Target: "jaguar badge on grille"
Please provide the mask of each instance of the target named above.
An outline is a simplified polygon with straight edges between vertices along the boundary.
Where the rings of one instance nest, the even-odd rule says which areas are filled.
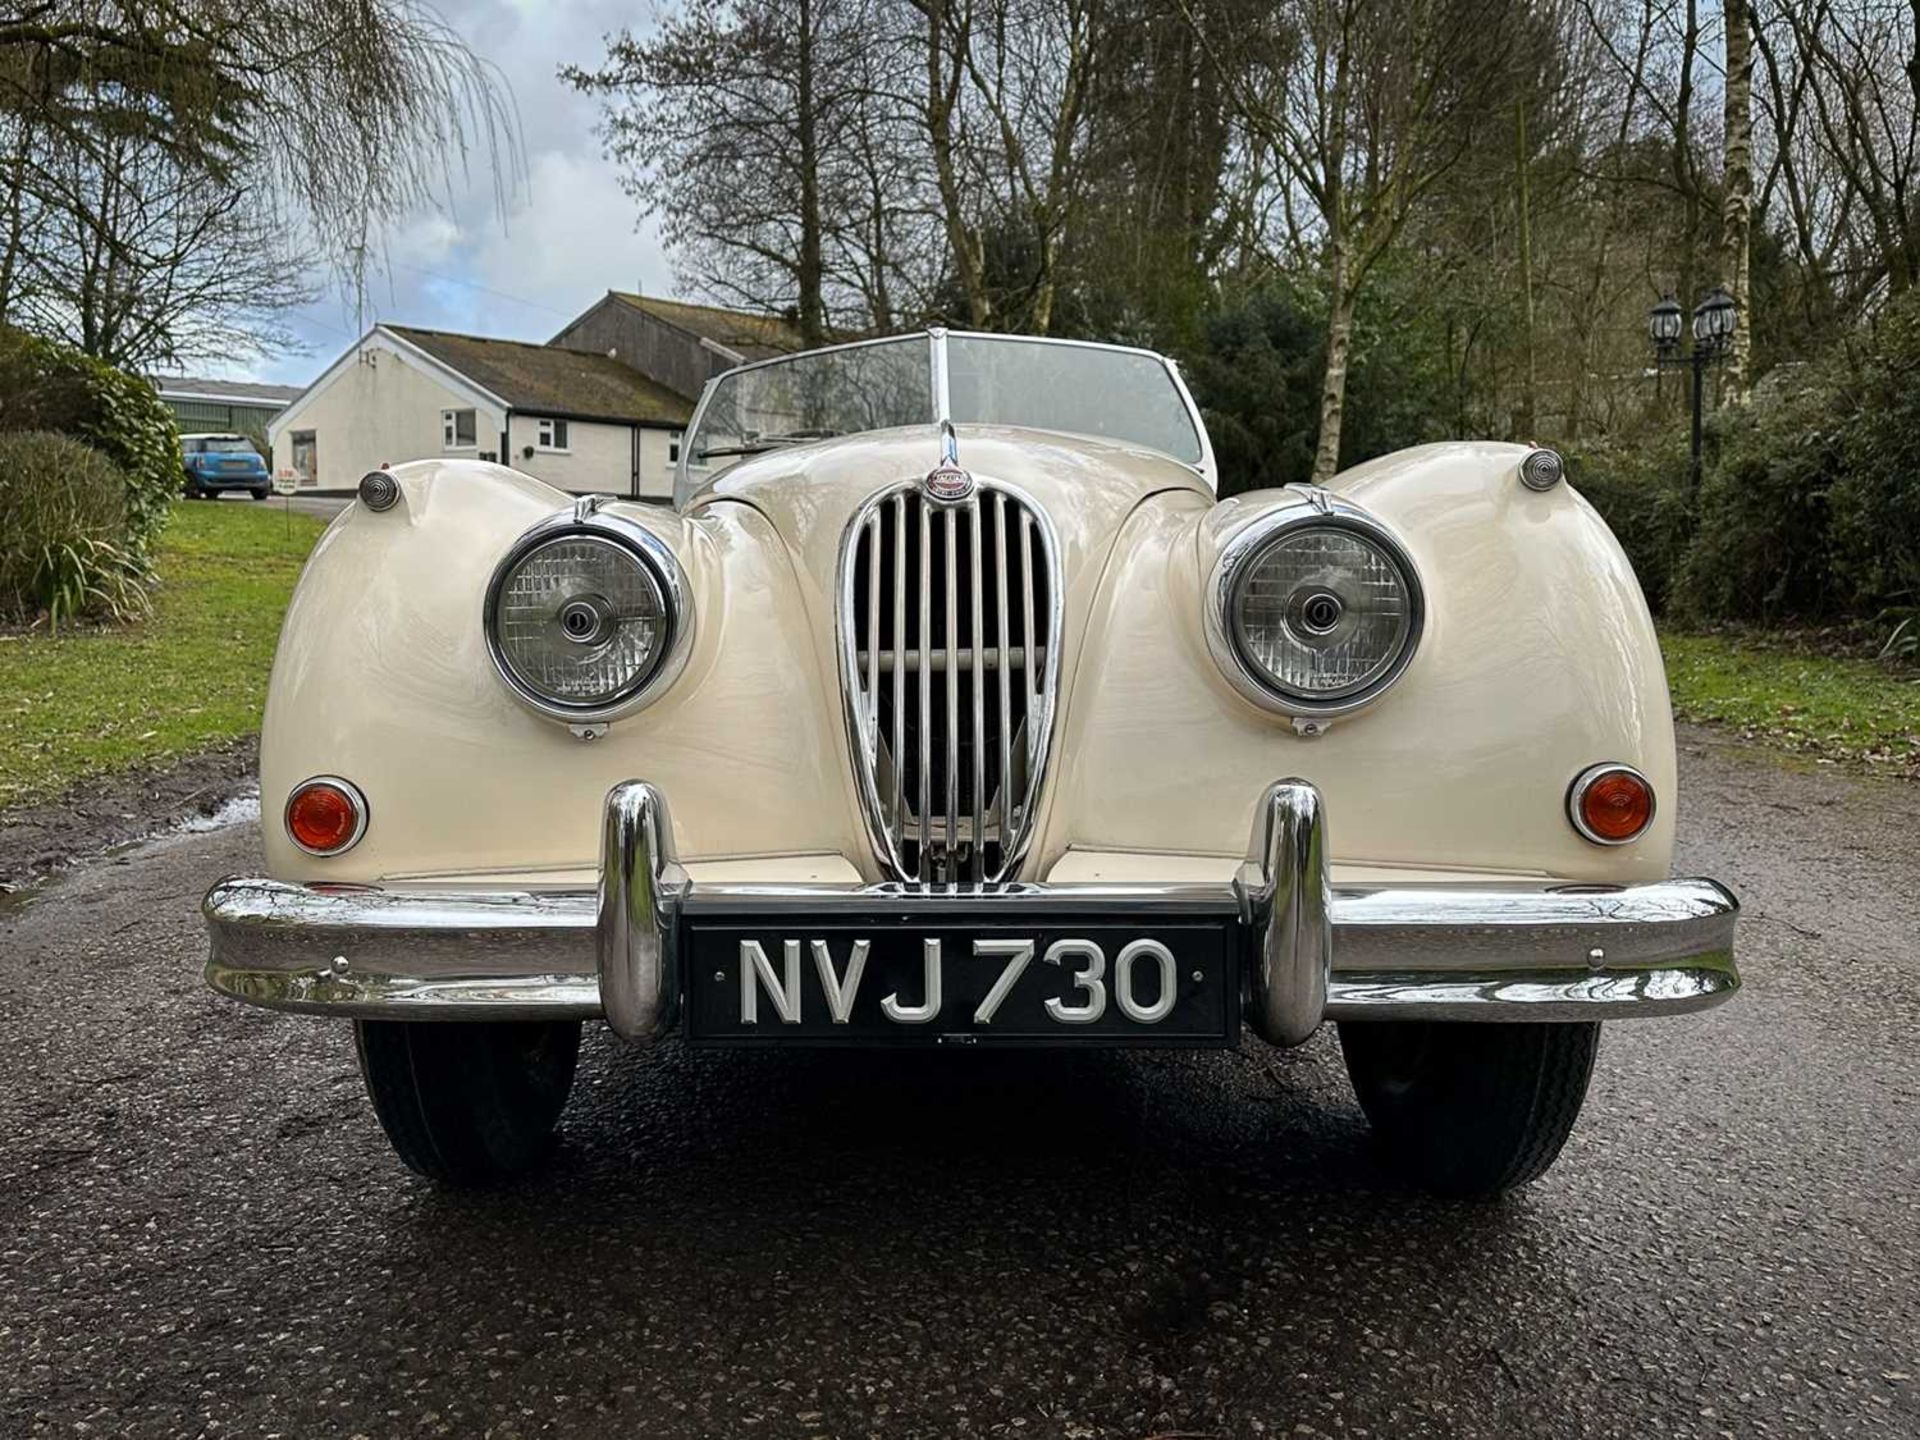
[[[975,481],[970,472],[955,464],[943,462],[930,471],[923,479],[922,486],[928,497],[938,502],[951,504],[966,500],[975,490]]]

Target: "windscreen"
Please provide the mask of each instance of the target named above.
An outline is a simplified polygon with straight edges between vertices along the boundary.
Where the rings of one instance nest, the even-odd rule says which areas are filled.
[[[691,441],[690,462],[693,469],[722,470],[748,456],[791,444],[904,425],[930,423],[933,419],[930,338],[924,335],[832,349],[728,373],[716,382]]]
[[[1089,435],[1147,447],[1191,465],[1203,458],[1198,434],[1168,367],[1159,356],[1131,350],[1010,338],[954,335],[948,339],[949,395],[954,423],[987,423]]]
[[[1187,401],[1166,361],[1149,352],[1091,344],[950,333],[944,337],[951,419],[957,424],[987,424],[1086,435],[1151,449],[1189,464],[1203,463],[1203,445]],[[832,348],[728,372],[713,383],[685,453],[688,476],[696,485],[749,456],[796,444],[936,420],[935,367],[939,341],[928,334]]]

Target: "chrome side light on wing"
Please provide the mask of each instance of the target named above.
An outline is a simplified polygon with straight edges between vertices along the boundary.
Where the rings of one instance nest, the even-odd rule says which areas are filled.
[[[1248,523],[1223,549],[1210,577],[1204,614],[1209,645],[1224,674],[1243,695],[1263,707],[1296,717],[1326,717],[1352,712],[1377,698],[1403,675],[1418,646],[1424,623],[1424,599],[1414,564],[1394,535],[1360,508],[1317,491],[1311,503],[1287,506]]]
[[[1565,463],[1559,452],[1548,448],[1534,448],[1521,460],[1519,467],[1519,478],[1528,489],[1538,492],[1549,491],[1561,482],[1565,473]]]
[[[645,527],[587,504],[538,524],[517,540],[494,572],[485,599],[484,621],[488,650],[500,677],[517,698],[542,715],[573,722],[604,722],[638,709],[659,693],[684,666],[693,619],[683,572],[669,547]]]

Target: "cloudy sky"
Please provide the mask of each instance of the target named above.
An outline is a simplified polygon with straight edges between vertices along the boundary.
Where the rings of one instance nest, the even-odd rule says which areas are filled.
[[[370,278],[365,326],[381,320],[542,342],[610,287],[670,294],[673,276],[651,225],[637,229],[637,213],[594,134],[599,104],[562,85],[556,74],[561,63],[594,64],[604,55],[603,36],[625,26],[644,27],[653,9],[645,0],[436,0],[436,9],[478,54],[495,65],[511,86],[523,129],[526,177],[503,218],[484,164],[438,208],[407,217],[394,227],[385,271]],[[227,368],[228,376],[305,385],[351,344],[359,332],[353,307],[331,290],[292,318],[292,327],[308,351]]]

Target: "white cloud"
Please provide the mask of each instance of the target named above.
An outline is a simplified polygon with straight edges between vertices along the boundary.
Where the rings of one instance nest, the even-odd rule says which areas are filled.
[[[664,293],[671,281],[670,270],[652,225],[637,233],[635,204],[622,190],[615,170],[599,157],[547,152],[531,161],[529,202],[502,227],[489,226],[470,261],[475,278],[494,291],[519,294],[548,304],[549,332],[611,288]]]
[[[443,18],[480,56],[494,64],[513,91],[522,131],[526,172],[503,218],[495,202],[494,180],[481,153],[442,204],[398,221],[388,237],[386,272],[370,276],[360,328],[380,320],[540,341],[610,288],[669,292],[672,273],[652,224],[636,230],[637,212],[594,133],[599,105],[562,84],[556,73],[563,63],[595,64],[604,54],[603,36],[632,22],[633,7],[587,0],[551,3],[474,0],[441,5]],[[331,293],[292,318],[292,328],[311,346],[311,354],[282,356],[246,367],[256,378],[302,384],[320,372],[357,334],[354,310]]]

